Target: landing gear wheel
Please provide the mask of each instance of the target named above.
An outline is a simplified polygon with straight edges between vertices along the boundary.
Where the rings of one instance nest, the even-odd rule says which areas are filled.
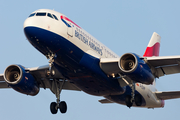
[[[66,113],[67,109],[67,105],[65,101],[61,101],[63,102],[60,102],[59,107],[61,113]]]
[[[125,99],[125,100],[127,107],[130,107],[128,108],[132,107],[133,103],[132,101],[131,103],[131,96],[129,95],[127,95]]]
[[[138,94],[136,95],[135,96],[135,103],[137,106],[141,106],[142,104],[142,97]]]
[[[57,103],[56,102],[52,102],[50,105],[50,110],[52,114],[56,114],[57,112],[57,107],[56,109]]]

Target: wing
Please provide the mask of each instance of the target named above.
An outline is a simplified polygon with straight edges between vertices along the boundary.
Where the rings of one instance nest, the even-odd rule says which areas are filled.
[[[58,76],[54,76],[53,78],[51,77],[47,77],[45,73],[46,73],[47,70],[49,70],[49,65],[45,65],[47,66],[43,66],[31,68],[27,68],[25,69],[31,73],[31,74],[36,80],[40,85],[40,87],[45,89],[48,88],[52,89],[53,83],[53,79],[56,79],[61,78],[61,74],[59,72]],[[62,86],[62,83],[63,85],[63,89],[70,90],[75,90],[79,91],[81,90],[72,83],[68,80],[67,80],[63,83],[63,81],[59,81],[58,84],[60,86]],[[0,74],[0,88],[9,88],[4,79],[3,74]]]
[[[180,56],[167,56],[163,57],[150,57],[144,58],[145,62],[150,66],[152,71],[156,77],[160,77],[166,75],[178,73],[180,73]]]
[[[165,100],[171,99],[180,98],[180,91],[173,91],[169,92],[155,92],[156,95],[158,99]]]
[[[142,59],[147,63],[151,70],[154,75],[158,78],[162,76],[171,74],[180,73],[180,56],[166,56],[162,57],[141,57],[141,59]],[[114,74],[121,73],[121,70],[119,68],[119,63],[117,63],[121,60],[118,58],[101,58],[100,62],[100,66],[103,71],[107,74],[111,75]]]
[[[3,74],[0,74],[0,88],[9,88],[5,81],[4,80]]]

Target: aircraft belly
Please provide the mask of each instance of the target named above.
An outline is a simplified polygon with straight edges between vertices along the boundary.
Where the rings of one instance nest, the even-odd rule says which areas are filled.
[[[131,95],[131,88],[128,86],[126,86],[126,92],[124,94],[120,95],[115,95],[103,96],[106,98],[111,101],[119,104],[126,105],[125,100],[127,95]],[[144,98],[142,96],[142,105],[140,106],[136,106],[134,102],[133,105],[135,107],[145,107],[146,106],[146,102]],[[135,94],[137,94],[141,95],[136,89]]]

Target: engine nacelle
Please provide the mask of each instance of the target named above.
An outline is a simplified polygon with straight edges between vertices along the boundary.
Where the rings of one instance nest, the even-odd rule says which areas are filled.
[[[24,67],[20,65],[12,65],[8,66],[5,70],[4,74],[4,78],[8,85],[14,89],[15,90],[21,93],[34,96],[35,94],[36,96],[39,92],[39,87],[33,76],[27,71],[26,71]]]
[[[118,64],[120,69],[124,75],[126,75],[134,81],[139,82],[145,84],[152,84],[153,80],[154,82],[154,77],[148,65],[137,55],[133,53],[127,53],[123,55],[122,55],[120,59]]]

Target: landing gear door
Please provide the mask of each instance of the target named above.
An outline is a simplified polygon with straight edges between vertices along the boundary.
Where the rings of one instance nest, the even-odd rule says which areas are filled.
[[[69,26],[67,28],[67,34],[72,37],[73,37],[73,28],[72,23],[69,23]]]

